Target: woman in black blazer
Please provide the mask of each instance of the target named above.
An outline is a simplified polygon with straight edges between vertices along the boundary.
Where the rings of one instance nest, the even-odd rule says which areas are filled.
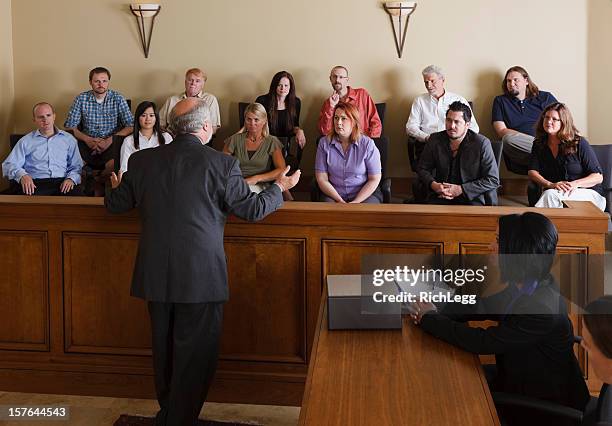
[[[550,273],[555,254],[558,237],[556,229],[550,220],[540,214],[528,212],[521,215],[500,216],[498,248],[501,279],[506,288],[493,296],[480,300],[477,307],[478,315],[452,315],[439,312],[432,303],[416,303],[412,317],[427,332],[447,342],[476,354],[494,354],[496,358],[496,371],[489,380],[491,390],[523,395],[552,401],[567,406],[582,410],[589,399],[589,394],[573,351],[573,328],[567,314],[567,307]],[[498,321],[497,325],[485,329],[470,326],[466,321],[486,319]]]

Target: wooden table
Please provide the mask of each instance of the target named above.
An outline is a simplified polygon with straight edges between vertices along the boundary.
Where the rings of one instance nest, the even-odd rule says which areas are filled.
[[[448,344],[425,333],[405,316],[402,331],[379,331],[365,330],[351,331],[327,330],[327,291],[324,290],[320,310],[299,421],[301,425],[499,425],[499,420],[478,357]]]

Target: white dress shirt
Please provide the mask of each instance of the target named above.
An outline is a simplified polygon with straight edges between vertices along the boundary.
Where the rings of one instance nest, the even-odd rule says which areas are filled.
[[[205,104],[209,107],[210,115],[210,121],[213,126],[217,127],[221,126],[219,106],[217,99],[214,95],[204,92],[200,92],[196,97],[203,100]],[[160,120],[160,124],[163,129],[166,129],[169,123],[170,113],[174,107],[178,102],[187,98],[186,94],[184,91],[182,94],[173,96],[167,99],[159,112]]]
[[[120,171],[123,172],[127,171],[129,157],[135,152],[144,149],[153,148],[159,146],[159,141],[155,132],[149,140],[139,132],[139,149],[136,149],[134,143],[133,134],[126,136],[121,147],[120,160]],[[172,137],[168,132],[163,132],[163,136],[166,144],[171,143],[172,141]]]
[[[430,134],[445,130],[445,125],[446,113],[450,104],[456,101],[459,101],[469,106],[468,100],[459,95],[446,91],[444,95],[438,99],[426,93],[417,97],[412,104],[410,116],[406,124],[406,131],[409,136],[412,136],[421,141],[425,141]],[[480,131],[472,110],[472,117],[470,125],[470,129],[476,133]]]

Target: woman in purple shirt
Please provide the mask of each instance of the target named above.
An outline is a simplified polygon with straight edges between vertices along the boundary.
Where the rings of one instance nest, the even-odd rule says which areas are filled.
[[[335,108],[333,118],[334,125],[329,134],[321,139],[318,145],[315,164],[315,174],[318,185],[322,192],[324,201],[342,203],[382,203],[382,194],[378,186],[382,177],[380,154],[373,140],[361,133],[359,126],[359,113],[356,107],[349,103],[339,102]]]

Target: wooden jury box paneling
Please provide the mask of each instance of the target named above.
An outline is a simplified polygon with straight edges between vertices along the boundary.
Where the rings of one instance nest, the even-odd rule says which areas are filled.
[[[145,301],[129,296],[131,276],[138,245],[140,226],[137,212],[112,216],[103,209],[103,200],[92,198],[0,196],[0,294],[0,390],[154,398],[149,320]],[[499,215],[524,212],[526,208],[488,207],[451,208],[440,206],[394,205],[339,205],[292,202],[256,225],[230,218],[225,229],[229,279],[230,300],[225,306],[220,360],[214,384],[209,395],[212,401],[300,405],[323,286],[327,274],[360,273],[362,256],[369,254],[410,254],[433,255],[483,252],[493,241]],[[588,203],[569,203],[569,209],[543,210],[559,228],[561,249],[603,253],[608,218]],[[587,297],[594,298],[598,290],[587,289]],[[580,264],[571,273],[583,273]]]

